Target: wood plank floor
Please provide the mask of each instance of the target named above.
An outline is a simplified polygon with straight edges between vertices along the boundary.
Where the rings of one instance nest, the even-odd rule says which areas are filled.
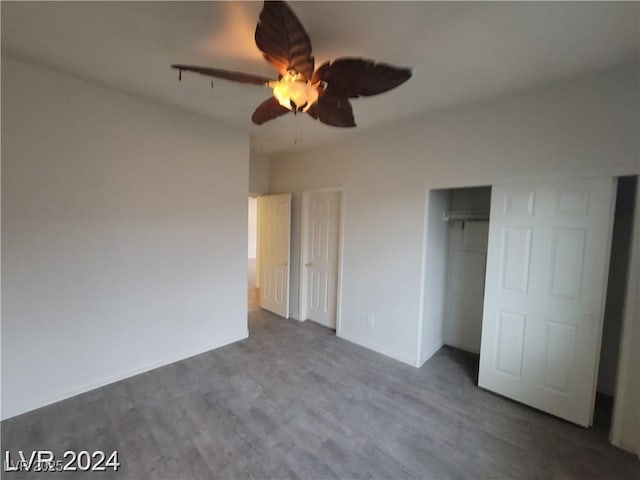
[[[282,319],[258,309],[250,313],[250,339],[137,376],[2,422],[2,451],[45,449],[61,454],[66,450],[119,450],[122,467],[118,473],[68,474],[63,478],[312,478],[316,479],[335,478],[530,478],[623,479],[640,478],[640,463],[636,457],[609,445],[602,431],[584,429],[476,388],[477,357],[446,347],[418,370],[336,338],[333,332],[315,324]],[[23,474],[11,473],[2,478],[25,478]],[[61,478],[56,474],[42,474],[43,478]]]
[[[259,288],[253,287],[248,289],[248,310],[250,311],[255,310],[260,308],[260,297]]]

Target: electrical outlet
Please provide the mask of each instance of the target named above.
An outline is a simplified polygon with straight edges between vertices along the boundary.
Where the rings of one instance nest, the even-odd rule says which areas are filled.
[[[375,318],[373,314],[368,314],[367,317],[366,321],[368,326],[372,328],[375,324]]]

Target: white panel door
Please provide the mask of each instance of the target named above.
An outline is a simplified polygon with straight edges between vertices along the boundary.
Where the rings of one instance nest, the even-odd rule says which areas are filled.
[[[307,319],[311,320],[331,328],[336,329],[336,310],[340,215],[340,191],[319,191],[309,193],[307,204],[308,225],[307,238],[307,257],[305,261],[307,280],[306,284],[307,288]]]
[[[285,318],[289,318],[290,237],[291,215],[291,194],[286,194],[262,196],[258,198],[259,241],[260,283],[260,306]]]
[[[610,243],[613,215],[614,179],[606,178],[571,182],[493,187],[492,193],[479,378],[480,386],[583,426],[591,426],[599,356]]]

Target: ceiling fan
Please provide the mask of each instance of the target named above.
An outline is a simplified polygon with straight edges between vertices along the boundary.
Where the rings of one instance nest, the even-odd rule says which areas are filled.
[[[170,65],[179,71],[179,79],[183,71],[195,72],[204,75],[238,82],[264,86],[273,89],[273,96],[258,106],[252,116],[252,121],[259,125],[290,112],[305,112],[320,122],[337,127],[356,127],[353,112],[349,98],[377,95],[399,86],[411,77],[412,71],[407,68],[400,68],[362,58],[339,58],[331,62],[326,62],[314,71],[314,60],[310,39],[303,26],[285,1],[265,1],[255,32],[255,40],[266,61],[279,72],[278,80],[250,74],[213,68],[180,64]]]

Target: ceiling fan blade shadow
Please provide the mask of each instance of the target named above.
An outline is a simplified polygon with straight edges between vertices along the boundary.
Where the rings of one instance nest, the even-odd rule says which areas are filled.
[[[275,97],[270,97],[256,108],[251,118],[253,122],[258,125],[261,125],[268,121],[290,112],[290,110],[280,105]]]
[[[285,2],[279,1],[265,1],[255,32],[255,41],[258,47],[263,53],[265,58],[281,75],[285,75],[292,68],[301,75],[304,80],[310,79],[314,70],[314,60],[310,38],[298,18]]]
[[[325,124],[336,127],[348,128],[356,126],[352,107],[348,99],[344,98],[336,98],[324,95],[318,99],[317,103],[313,104],[307,113],[315,119]]]
[[[269,82],[273,80],[266,77],[240,72],[219,69],[215,68],[189,65],[175,64],[170,67],[181,71],[179,72],[186,71],[198,73],[203,75],[242,83],[246,83],[263,86],[268,86]]]
[[[412,75],[411,69],[395,67],[384,63],[377,63],[372,60],[360,58],[340,58],[331,62],[327,62],[319,67],[313,75],[312,83],[323,81],[327,83],[325,93],[333,97],[354,98],[361,96],[371,96],[386,92],[400,85],[409,79]]]

